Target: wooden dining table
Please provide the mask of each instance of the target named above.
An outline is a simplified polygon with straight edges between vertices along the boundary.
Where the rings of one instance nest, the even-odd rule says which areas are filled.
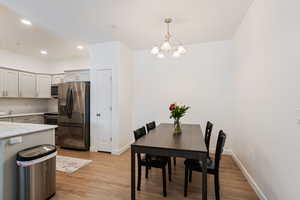
[[[203,164],[202,183],[202,199],[207,200],[207,149],[205,144],[204,139],[200,125],[194,124],[182,124],[182,133],[178,134],[174,134],[174,124],[169,124],[163,123],[156,128],[152,130],[147,134],[131,145],[131,199],[134,200],[136,199],[136,172],[135,174],[136,166],[136,153],[146,153],[152,155],[161,156],[176,157],[180,157],[188,159],[192,159],[201,160]]]

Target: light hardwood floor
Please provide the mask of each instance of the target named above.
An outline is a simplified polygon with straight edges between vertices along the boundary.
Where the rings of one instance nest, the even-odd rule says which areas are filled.
[[[97,153],[63,150],[59,150],[59,154],[61,155],[93,160],[93,162],[72,174],[68,174],[57,172],[57,193],[51,200],[130,200],[130,150],[119,156],[102,153]],[[142,172],[142,182],[141,191],[137,193],[137,199],[150,200],[165,200],[169,199],[176,200],[201,200],[201,173],[193,172],[193,182],[189,184],[188,197],[183,198],[184,168],[183,159],[177,159],[177,165],[173,172],[173,181],[167,183],[167,188],[168,196],[165,198],[161,196],[162,190],[161,170],[157,169],[151,169],[150,175],[148,181],[144,177],[144,169]],[[244,177],[239,169],[230,156],[223,156],[221,163],[221,200],[258,200],[258,198]],[[213,177],[208,175],[208,195],[210,200],[214,200]]]

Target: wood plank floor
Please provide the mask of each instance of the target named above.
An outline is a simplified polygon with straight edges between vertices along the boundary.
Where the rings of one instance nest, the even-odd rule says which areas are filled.
[[[130,150],[119,156],[103,153],[82,152],[65,150],[59,150],[59,154],[61,155],[93,160],[93,162],[72,174],[66,174],[61,172],[57,172],[57,193],[51,200],[130,200]],[[175,200],[201,200],[201,173],[193,172],[193,182],[189,185],[188,198],[183,198],[184,168],[183,159],[177,159],[177,165],[173,172],[173,181],[167,183],[167,189],[168,195],[166,198],[162,197],[162,189],[161,170],[157,169],[152,169],[148,181],[144,177],[144,169],[142,172],[142,182],[141,191],[137,193],[137,199],[150,200],[166,200],[170,199]],[[258,198],[230,156],[223,156],[221,163],[221,200],[258,200]],[[210,200],[214,200],[213,177],[208,175],[208,195]]]

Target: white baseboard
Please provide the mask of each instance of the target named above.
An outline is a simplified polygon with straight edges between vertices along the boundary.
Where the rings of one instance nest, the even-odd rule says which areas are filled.
[[[249,173],[242,163],[233,151],[231,151],[231,154],[233,159],[236,163],[249,183],[254,190],[258,196],[260,200],[267,200],[267,198],[259,187],[255,181]]]
[[[223,154],[226,155],[232,155],[232,150],[230,149],[224,149]],[[215,149],[210,149],[210,153],[215,153]]]
[[[93,146],[90,146],[90,152],[97,152],[97,148]]]
[[[125,145],[121,148],[116,150],[113,150],[111,153],[114,155],[119,155],[123,153],[129,149],[132,143],[133,145],[134,141],[133,139],[132,141]]]

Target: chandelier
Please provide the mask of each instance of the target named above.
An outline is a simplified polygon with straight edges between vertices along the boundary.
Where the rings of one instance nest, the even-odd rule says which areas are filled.
[[[180,42],[176,41],[174,37],[170,34],[169,27],[172,20],[171,18],[167,18],[163,21],[166,23],[167,27],[167,33],[166,33],[164,42],[160,45],[158,46],[154,46],[151,51],[151,54],[155,55],[158,58],[165,58],[166,54],[169,54],[176,58],[186,53],[186,50]]]

